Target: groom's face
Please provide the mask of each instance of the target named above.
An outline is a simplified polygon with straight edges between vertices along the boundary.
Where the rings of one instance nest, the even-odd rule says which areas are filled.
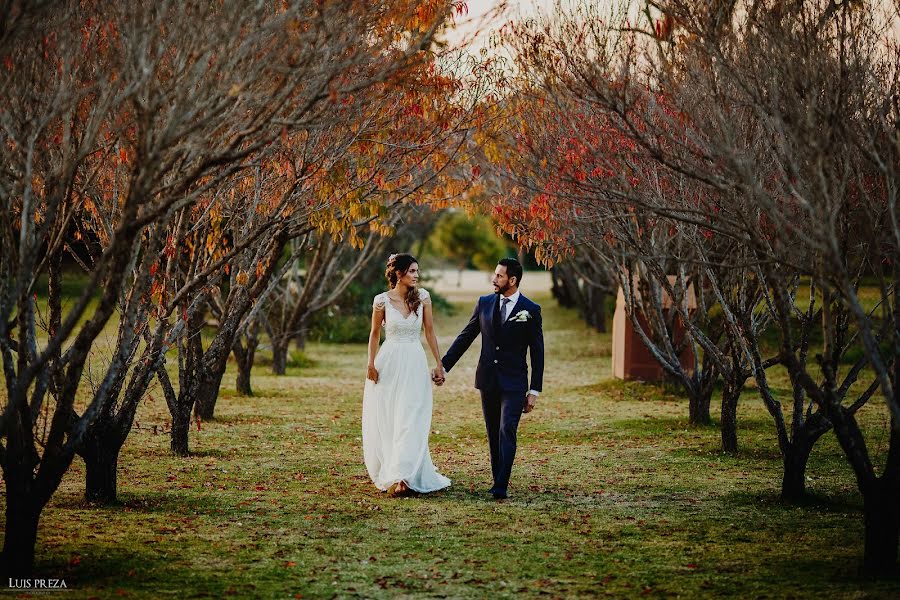
[[[514,288],[516,283],[515,278],[511,283],[507,273],[507,267],[503,265],[498,265],[494,273],[492,280],[492,285],[493,283],[495,293],[504,294]]]

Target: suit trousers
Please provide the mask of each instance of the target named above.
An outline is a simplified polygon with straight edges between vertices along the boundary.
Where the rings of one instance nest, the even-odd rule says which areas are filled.
[[[525,405],[526,391],[504,391],[498,388],[486,390],[481,390],[482,404],[490,450],[492,472],[494,484],[490,491],[506,493],[516,452],[517,428]]]

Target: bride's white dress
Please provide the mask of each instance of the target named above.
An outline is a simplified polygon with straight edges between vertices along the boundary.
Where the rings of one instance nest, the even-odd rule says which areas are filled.
[[[431,303],[427,291],[420,290],[421,305],[405,318],[401,312],[393,306],[385,293],[376,296],[372,306],[384,306],[386,339],[376,356],[375,366],[379,373],[379,382],[365,381],[362,415],[362,434],[365,465],[372,480],[379,489],[384,490],[403,479],[411,490],[423,493],[435,491],[449,486],[452,481],[437,472],[431,458],[428,443],[432,414],[432,385],[427,359],[421,342],[422,320],[425,303]]]

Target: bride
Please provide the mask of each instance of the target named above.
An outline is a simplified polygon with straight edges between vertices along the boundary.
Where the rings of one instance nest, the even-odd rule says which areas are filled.
[[[437,340],[434,331],[431,301],[427,291],[416,287],[419,274],[417,260],[409,254],[394,254],[389,257],[385,274],[391,289],[374,297],[371,330],[368,347],[368,366],[364,392],[362,415],[362,431],[364,459],[369,476],[379,489],[395,495],[404,495],[410,492],[427,493],[448,487],[451,481],[437,472],[432,462],[428,444],[432,413],[432,380],[442,384],[444,377]],[[427,359],[421,343],[423,324],[427,343],[438,367],[429,376]],[[386,333],[385,341],[379,350],[380,332],[383,325]]]

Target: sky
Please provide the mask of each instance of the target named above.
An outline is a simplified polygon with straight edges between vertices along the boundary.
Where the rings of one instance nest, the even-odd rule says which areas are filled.
[[[448,32],[447,39],[452,45],[458,45],[474,37],[473,43],[470,52],[476,52],[486,45],[492,30],[497,30],[506,20],[526,18],[540,12],[550,12],[556,3],[556,0],[467,0],[468,14],[458,18],[456,27]],[[893,23],[893,35],[894,39],[900,39],[900,19],[895,19]],[[503,13],[494,19],[488,20],[488,15],[502,5],[506,5]],[[893,0],[879,0],[885,7],[890,7]],[[597,3],[610,4],[610,0],[592,0]]]
[[[474,37],[472,46],[474,51],[486,45],[491,31],[496,31],[506,20],[517,19],[533,15],[540,11],[548,12],[556,2],[553,0],[467,0],[468,14],[457,18],[457,24],[455,28],[447,33],[447,37],[451,44],[457,45]],[[502,10],[502,13],[491,18],[492,11]]]

